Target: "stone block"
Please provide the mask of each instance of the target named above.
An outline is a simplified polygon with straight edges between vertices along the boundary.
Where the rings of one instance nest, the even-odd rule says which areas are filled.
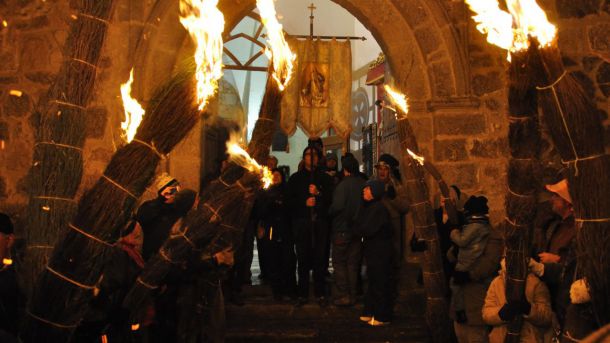
[[[5,178],[2,176],[0,176],[0,198],[7,198],[8,194],[7,193],[7,184]]]
[[[4,51],[0,53],[0,71],[4,72],[8,71],[12,71],[16,69],[15,66],[15,57],[13,53],[9,51]]]
[[[88,109],[86,114],[87,118],[86,125],[86,138],[102,138],[104,134],[106,125],[108,120],[108,110],[104,107],[93,107]]]
[[[448,97],[454,93],[454,87],[452,75],[450,66],[448,62],[440,62],[431,64],[431,71],[433,76],[434,88],[434,96],[439,97]]]
[[[47,72],[34,72],[30,73],[26,73],[25,76],[27,79],[33,82],[42,84],[46,85],[50,85],[55,79],[56,78],[56,74]]]
[[[499,72],[491,72],[484,75],[483,74],[475,75],[472,81],[472,88],[474,92],[477,96],[481,96],[495,91],[503,87],[504,86],[503,79]]]
[[[593,71],[599,66],[602,61],[601,59],[595,56],[586,56],[582,58],[582,65],[585,72],[589,73]]]
[[[581,18],[587,15],[597,13],[598,9],[600,8],[601,0],[580,0],[576,1],[572,0],[556,0],[556,8],[560,18]]]
[[[506,138],[494,138],[490,139],[474,139],[471,146],[469,148],[470,155],[473,157],[488,158],[496,158],[503,157],[508,155],[508,142]]]
[[[466,149],[466,139],[451,139],[449,140],[434,140],[434,157],[435,161],[447,161],[451,162],[462,161],[466,160],[468,156]]]
[[[423,55],[427,55],[433,52],[439,48],[440,44],[438,35],[435,30],[428,27],[421,29],[415,31],[415,37],[423,54]]]
[[[484,103],[487,108],[493,111],[497,111],[500,109],[501,105],[501,104],[497,99],[493,98],[487,98]]]
[[[419,1],[395,1],[394,3],[397,8],[401,13],[407,22],[411,27],[415,27],[422,23],[428,19],[428,15],[424,7],[420,3]]]
[[[434,131],[436,135],[469,135],[486,133],[486,121],[484,116],[480,114],[458,114],[456,115],[438,115],[434,117]]]
[[[18,83],[18,78],[15,76],[0,76],[0,85],[7,85],[14,84]]]
[[[47,16],[45,15],[41,15],[43,16],[37,16],[33,18],[29,18],[26,20],[18,22],[15,25],[16,28],[22,30],[31,30],[43,28],[49,25],[49,20]]]
[[[610,63],[604,62],[599,68],[596,75],[596,80],[599,88],[602,93],[605,97],[610,97]]]
[[[488,54],[471,54],[470,57],[470,66],[473,68],[480,68],[489,67],[493,66],[493,58]]]
[[[413,131],[418,141],[418,143],[423,144],[429,142],[433,139],[433,124],[431,118],[421,117],[420,118],[410,117],[409,121],[413,129]]]
[[[9,127],[7,122],[0,122],[0,140],[8,141],[10,137],[9,134]]]
[[[31,34],[23,38],[20,54],[20,70],[34,71],[43,70],[48,70],[50,66],[50,57],[51,53],[49,44],[49,37],[43,34]]]
[[[31,103],[29,95],[25,93],[22,93],[21,96],[13,95],[9,94],[6,98],[5,103],[3,107],[3,111],[4,115],[19,117],[24,117],[30,112],[31,108]]]
[[[478,184],[477,166],[473,163],[438,163],[436,166],[446,182],[450,185],[453,184],[457,185],[461,190],[474,189]]]
[[[588,27],[588,40],[590,48],[595,52],[598,53],[607,60],[610,59],[610,24],[606,23],[601,23]]]

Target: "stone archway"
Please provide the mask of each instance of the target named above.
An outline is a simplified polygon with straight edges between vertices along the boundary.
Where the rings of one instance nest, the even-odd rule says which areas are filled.
[[[469,94],[469,73],[466,53],[456,31],[449,18],[449,14],[440,0],[412,0],[408,1],[384,0],[359,1],[355,0],[331,0],[347,10],[365,26],[369,29],[386,55],[390,68],[398,86],[408,92],[411,98],[421,101],[465,96]],[[135,56],[141,77],[139,83],[140,95],[145,99],[149,98],[154,88],[172,72],[177,61],[178,53],[187,36],[178,19],[178,7],[176,2],[171,0],[158,0],[153,7],[143,31]],[[221,0],[218,5],[225,17],[225,32],[228,33],[244,16],[255,8],[256,0]]]

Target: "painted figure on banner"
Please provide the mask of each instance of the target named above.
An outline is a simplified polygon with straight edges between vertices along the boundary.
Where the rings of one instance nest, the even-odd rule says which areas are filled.
[[[329,65],[320,63],[306,63],[303,68],[302,73],[299,103],[301,107],[328,107],[329,89]]]

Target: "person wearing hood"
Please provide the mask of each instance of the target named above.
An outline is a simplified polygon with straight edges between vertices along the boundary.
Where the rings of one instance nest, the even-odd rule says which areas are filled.
[[[372,326],[385,326],[391,322],[393,313],[393,305],[392,284],[391,284],[393,233],[391,217],[389,211],[382,202],[385,192],[385,186],[383,182],[376,180],[370,180],[365,185],[362,192],[363,202],[357,213],[353,230],[356,237],[360,237],[363,243],[363,254],[367,265],[368,287],[364,300],[364,307],[360,320],[366,322]]]
[[[523,316],[523,322],[520,334],[520,342],[527,343],[542,343],[547,341],[550,336],[551,332],[553,313],[551,309],[551,304],[549,291],[546,285],[536,276],[531,272],[528,273],[525,285],[525,299],[519,302],[511,303],[507,302],[505,286],[506,282],[506,275],[505,260],[502,259],[500,275],[493,280],[487,292],[484,305],[482,311],[483,318],[486,324],[493,326],[489,336],[489,343],[503,343],[507,334],[507,324],[517,316]]]
[[[450,239],[458,247],[457,260],[454,274],[461,273],[467,273],[472,266],[484,252],[491,230],[491,226],[489,222],[488,213],[487,198],[483,196],[471,196],[464,205],[464,215],[466,218],[466,223],[462,229],[453,229],[450,233]],[[461,285],[455,282],[455,274],[450,283],[450,287],[452,292],[452,307],[455,312],[455,317],[457,322],[462,323],[467,322],[465,308],[464,295]]]

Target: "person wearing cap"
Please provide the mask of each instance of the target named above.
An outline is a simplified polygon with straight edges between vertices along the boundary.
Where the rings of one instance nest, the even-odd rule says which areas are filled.
[[[390,214],[387,208],[382,202],[385,192],[385,184],[378,180],[368,180],[365,185],[362,192],[362,203],[355,218],[354,235],[362,240],[364,257],[367,266],[368,288],[364,298],[364,306],[360,320],[372,326],[385,326],[391,322],[393,314],[393,302],[391,272],[392,274],[392,248],[393,232]]]
[[[375,166],[376,172],[376,179],[384,183],[386,195],[382,200],[383,203],[389,211],[392,224],[393,234],[393,251],[392,260],[393,268],[392,272],[393,292],[394,297],[398,295],[398,287],[400,271],[403,260],[403,230],[405,223],[405,217],[409,208],[409,202],[407,196],[406,187],[402,183],[398,160],[390,154],[382,154],[379,158],[378,162]]]
[[[576,226],[574,212],[567,179],[563,179],[557,183],[544,186],[551,194],[551,203],[553,212],[558,216],[556,220],[550,223],[545,231],[546,245],[542,251],[530,261],[530,267],[548,286],[551,294],[553,309],[557,316],[560,326],[564,327],[566,313],[570,300],[569,294],[571,285],[578,277],[577,273],[575,248]]]
[[[309,271],[313,268],[314,286],[314,293],[322,307],[327,304],[325,279],[325,263],[327,242],[329,238],[328,231],[328,208],[331,202],[333,186],[331,177],[317,166],[322,153],[316,148],[312,146],[304,149],[303,154],[303,168],[292,175],[288,183],[288,199],[290,206],[297,257],[298,267],[298,295],[297,306],[306,304],[309,293]]]
[[[353,157],[347,157],[343,159],[343,178],[334,191],[332,203],[329,210],[329,214],[332,219],[331,233],[332,251],[332,259],[336,292],[334,304],[338,306],[348,306],[354,304],[357,292],[358,275],[360,270],[361,241],[354,236],[353,230],[356,212],[360,206],[362,201],[361,193],[366,181],[358,176],[359,165],[357,160]]]

